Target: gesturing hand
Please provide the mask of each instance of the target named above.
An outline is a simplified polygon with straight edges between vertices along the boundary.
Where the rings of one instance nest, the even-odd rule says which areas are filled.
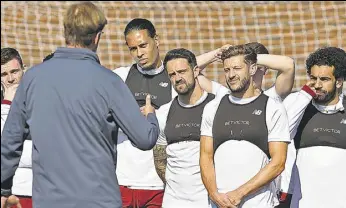
[[[146,97],[146,103],[144,107],[143,105],[140,109],[143,115],[147,116],[149,113],[153,113],[155,112],[155,108],[151,105],[151,96],[148,94]]]

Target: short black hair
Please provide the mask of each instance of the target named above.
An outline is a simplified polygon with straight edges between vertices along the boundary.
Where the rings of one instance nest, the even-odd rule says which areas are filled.
[[[154,26],[149,20],[140,18],[136,18],[132,20],[131,20],[127,25],[124,31],[125,38],[131,31],[136,30],[147,30],[148,34],[151,38],[154,38],[156,34],[156,30]]]
[[[306,61],[306,64],[307,72],[310,76],[311,72],[311,68],[316,65],[319,66],[326,66],[335,67],[333,75],[334,74],[335,78],[339,78],[341,77],[345,79],[346,77],[346,54],[344,50],[340,48],[334,47],[323,47],[325,48],[320,48],[318,49],[314,52],[309,55]]]
[[[245,44],[245,47],[249,47],[253,49],[254,50],[256,54],[269,54],[269,52],[266,47],[262,44],[258,42],[252,42]]]
[[[1,65],[3,65],[14,59],[17,59],[21,67],[23,68],[23,62],[21,57],[19,53],[16,49],[8,47],[6,48],[2,48],[1,51]]]
[[[166,55],[164,59],[164,60],[163,64],[165,69],[167,69],[167,63],[168,61],[180,58],[185,59],[187,60],[191,69],[193,69],[197,66],[197,62],[196,57],[192,52],[186,49],[182,48],[178,48],[176,49],[170,50]]]

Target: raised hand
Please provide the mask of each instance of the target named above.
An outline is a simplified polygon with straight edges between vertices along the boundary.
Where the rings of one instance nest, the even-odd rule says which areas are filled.
[[[143,115],[147,116],[149,113],[153,113],[155,112],[155,108],[151,105],[151,97],[149,93],[146,97],[146,103],[144,107],[143,105],[140,109]]]
[[[8,85],[8,86],[3,83],[2,84],[2,85],[4,89],[3,88],[4,92],[4,100],[7,100],[12,101],[14,98],[16,92],[19,85],[20,84],[16,84]]]

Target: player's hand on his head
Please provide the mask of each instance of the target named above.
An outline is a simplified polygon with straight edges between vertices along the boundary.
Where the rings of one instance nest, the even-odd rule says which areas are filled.
[[[2,83],[4,90],[4,99],[7,100],[12,101],[14,98],[16,92],[19,85],[20,84],[15,84],[7,85],[3,83]]]
[[[233,45],[227,44],[225,45],[224,45],[218,49],[215,55],[215,57],[217,60],[217,61],[222,63],[221,57],[222,53],[226,50],[231,46]]]

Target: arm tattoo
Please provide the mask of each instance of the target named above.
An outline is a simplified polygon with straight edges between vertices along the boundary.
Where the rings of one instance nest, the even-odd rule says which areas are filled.
[[[166,183],[165,174],[167,162],[166,145],[155,145],[154,149],[153,147],[154,160],[156,171],[158,175],[164,183]]]

